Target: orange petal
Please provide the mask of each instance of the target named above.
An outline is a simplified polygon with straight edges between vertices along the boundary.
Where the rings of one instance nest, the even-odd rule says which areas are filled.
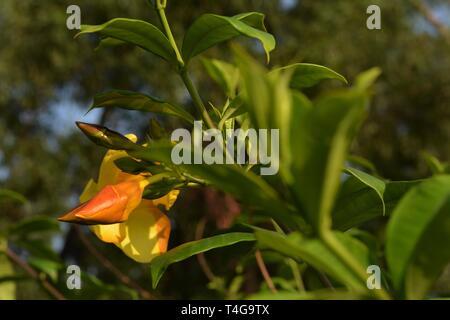
[[[90,200],[82,204],[58,219],[61,221],[88,224],[112,224],[122,222],[128,219],[129,214],[138,206],[141,201],[144,184],[139,180],[133,180],[127,181],[114,185],[109,185],[104,188]]]

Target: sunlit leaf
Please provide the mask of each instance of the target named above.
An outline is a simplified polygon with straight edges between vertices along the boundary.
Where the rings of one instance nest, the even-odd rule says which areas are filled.
[[[242,35],[259,40],[262,44],[267,56],[267,61],[269,61],[269,54],[275,47],[275,40],[273,36],[262,29],[264,16],[260,13],[250,12],[231,17],[222,16],[213,14],[204,14],[191,25],[186,33],[183,43],[182,52],[184,58],[186,62],[195,56],[215,45]]]
[[[407,298],[420,299],[424,297],[444,268],[450,261],[450,251],[446,244],[450,243],[450,175],[440,175],[425,181],[409,191],[399,203],[393,212],[387,228],[386,256],[394,285],[397,290],[404,291]]]
[[[96,108],[110,108],[114,107],[124,109],[165,114],[178,117],[192,124],[195,118],[191,114],[180,107],[163,101],[153,97],[139,93],[122,90],[115,90],[112,91],[96,95],[92,106],[89,111]]]
[[[304,63],[296,63],[282,68],[280,69],[287,71],[293,72],[293,74],[290,82],[290,86],[295,89],[299,89],[311,87],[317,84],[323,80],[330,79],[334,79],[339,80],[346,84],[348,83],[345,77],[334,71],[324,66],[314,64]]]
[[[304,237],[297,233],[293,233],[286,236],[279,233],[267,230],[256,228],[255,234],[258,244],[262,248],[273,250],[300,262],[303,261],[324,272],[348,287],[358,291],[364,291],[366,284],[361,282],[319,239],[309,239]],[[348,249],[359,263],[365,270],[370,263],[370,257],[368,249],[359,241],[343,233],[336,232],[335,235],[337,240]]]
[[[176,56],[167,38],[158,28],[151,24],[141,20],[121,18],[117,18],[100,25],[82,25],[79,35],[91,33],[98,33],[105,37],[111,38],[138,46],[174,64],[176,63]]]
[[[174,263],[182,261],[197,254],[218,248],[232,245],[241,242],[255,241],[254,235],[250,233],[239,233],[228,233],[190,242],[185,243],[177,247],[170,250],[164,254],[155,258],[150,265],[153,286],[155,289],[168,266]]]

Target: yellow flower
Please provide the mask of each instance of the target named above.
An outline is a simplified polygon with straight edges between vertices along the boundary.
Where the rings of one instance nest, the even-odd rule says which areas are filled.
[[[148,183],[145,176],[128,174],[120,171],[114,163],[117,159],[127,156],[126,152],[109,150],[102,161],[99,172],[98,183],[90,179],[79,199],[82,204],[59,219],[63,221],[87,224],[94,224],[90,228],[102,241],[115,244],[128,256],[138,262],[148,263],[156,256],[166,251],[170,233],[170,220],[157,206],[162,204],[168,211],[177,198],[179,191],[174,190],[162,198],[154,200],[147,200],[141,199],[143,190]],[[132,142],[138,139],[133,135],[127,135]]]

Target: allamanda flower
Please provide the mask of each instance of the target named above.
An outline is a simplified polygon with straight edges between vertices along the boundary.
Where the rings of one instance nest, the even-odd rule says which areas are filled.
[[[154,200],[148,200],[142,199],[143,190],[149,184],[146,175],[133,175],[122,172],[113,161],[128,155],[123,151],[109,150],[105,156],[100,167],[98,180],[97,184],[91,178],[80,197],[81,205],[60,217],[60,221],[91,225],[90,228],[102,241],[115,244],[128,256],[138,262],[149,263],[156,255],[166,252],[170,233],[170,219],[156,206],[163,205],[167,211],[176,201],[179,191],[173,190],[164,197]],[[133,135],[126,136],[134,142],[138,139]]]

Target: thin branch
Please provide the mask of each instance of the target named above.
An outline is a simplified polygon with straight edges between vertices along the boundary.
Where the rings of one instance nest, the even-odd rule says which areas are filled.
[[[98,251],[85,235],[80,227],[81,226],[75,226],[78,235],[83,244],[90,253],[108,270],[120,281],[127,286],[133,288],[138,291],[138,292],[143,299],[150,300],[155,298],[150,292],[141,287],[141,286],[128,276],[120,271],[111,261]]]
[[[258,249],[255,253],[256,260],[259,268],[264,279],[269,288],[272,292],[273,293],[277,293],[277,290],[272,280],[265,264],[261,253]]]
[[[210,282],[212,282],[216,277],[209,266],[203,252],[196,255],[198,262],[203,272]],[[195,232],[195,240],[199,240],[203,238],[204,231],[206,224],[206,218],[203,217],[198,223]]]
[[[432,10],[425,2],[418,0],[412,0],[411,3],[415,8],[436,30],[450,45],[450,29],[435,16]]]
[[[41,277],[39,273],[30,266],[25,260],[21,259],[18,255],[8,248],[7,247],[6,254],[10,260],[16,264],[26,272],[29,276],[35,280],[39,281],[42,285],[48,292],[51,296],[58,300],[66,300],[63,294],[56,289],[50,282],[46,280],[46,278]]]

